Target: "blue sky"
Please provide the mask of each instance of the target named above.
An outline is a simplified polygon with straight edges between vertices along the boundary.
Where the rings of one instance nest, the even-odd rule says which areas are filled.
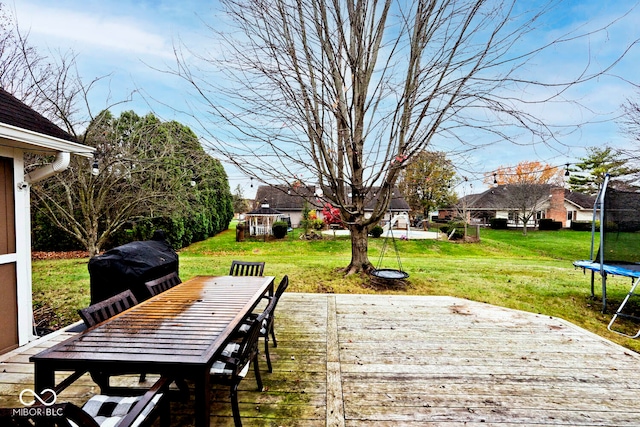
[[[119,105],[111,110],[117,113],[124,109],[131,109],[140,114],[153,111],[164,119],[174,119],[191,126],[193,119],[176,111],[193,102],[185,84],[169,74],[158,71],[173,66],[173,46],[179,42],[198,52],[212,49],[211,32],[207,25],[220,29],[225,19],[214,1],[176,0],[14,0],[6,3],[10,10],[14,10],[21,29],[30,32],[29,40],[41,50],[73,50],[77,55],[78,69],[85,82],[104,75],[110,76],[95,87],[91,100],[94,113],[127,97],[132,91],[137,90],[131,102]],[[556,165],[575,162],[585,154],[584,147],[606,145],[623,146],[627,143],[614,120],[627,97],[640,97],[636,91],[625,79],[639,84],[640,45],[633,48],[613,71],[618,77],[604,76],[570,92],[588,108],[575,109],[549,104],[533,106],[537,114],[553,122],[561,117],[597,122],[563,138],[560,145],[550,150],[540,146],[528,146],[496,145],[471,153],[459,173],[473,179],[502,165],[512,165],[523,160],[536,160]],[[640,10],[634,10],[631,15],[621,20],[613,29],[590,38],[588,47],[581,41],[567,50],[552,51],[540,58],[535,71],[560,80],[585,60],[585,52],[589,51],[595,64],[604,63],[633,40],[640,37]],[[545,22],[545,32],[551,37],[575,26],[586,28],[608,21],[634,5],[636,1],[618,0],[570,0]],[[227,166],[232,191],[239,183],[248,197],[254,197],[249,179]],[[473,189],[464,189],[465,193],[483,191],[478,182]]]

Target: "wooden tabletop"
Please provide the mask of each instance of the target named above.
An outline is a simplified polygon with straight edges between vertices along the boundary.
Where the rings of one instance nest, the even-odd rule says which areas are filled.
[[[75,364],[82,361],[115,363],[142,362],[153,364],[163,363],[187,365],[192,364],[208,364],[220,349],[221,344],[273,283],[273,277],[199,276],[166,291],[60,344],[31,357],[34,362],[46,360],[72,360]]]
[[[203,395],[196,398],[202,406],[208,397],[208,370],[229,336],[239,324],[255,307],[262,296],[273,291],[274,276],[251,277],[243,276],[198,276],[149,299],[114,317],[30,358],[34,362],[36,389],[43,389],[53,386],[55,371],[68,370],[98,370],[102,372],[135,373],[169,373],[175,376],[191,377],[198,381]]]

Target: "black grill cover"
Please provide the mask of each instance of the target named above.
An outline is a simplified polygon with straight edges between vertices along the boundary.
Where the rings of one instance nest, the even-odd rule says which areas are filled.
[[[90,277],[91,304],[99,302],[128,289],[132,291],[138,301],[148,299],[150,295],[146,288],[144,283],[175,271],[178,272],[178,255],[165,240],[150,240],[148,241],[136,241],[112,249],[90,259],[88,266]]]

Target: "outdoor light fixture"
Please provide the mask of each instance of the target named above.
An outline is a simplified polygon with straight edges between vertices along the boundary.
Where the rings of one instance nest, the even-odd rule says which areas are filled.
[[[91,167],[91,173],[94,177],[95,176],[99,175],[99,165],[96,157],[95,159],[95,156]]]
[[[493,182],[494,184],[498,184],[496,176],[497,176],[497,173],[493,173],[494,180]]]
[[[250,187],[253,188],[253,177],[250,177]]]
[[[567,163],[566,165],[565,174],[563,175],[567,176],[570,176],[569,167],[569,163]]]

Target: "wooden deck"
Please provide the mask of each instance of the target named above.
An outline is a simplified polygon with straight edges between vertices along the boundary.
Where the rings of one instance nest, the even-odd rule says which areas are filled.
[[[280,344],[272,350],[274,373],[266,373],[266,364],[262,363],[265,391],[257,393],[253,376],[244,380],[239,394],[244,426],[484,426],[491,425],[640,426],[640,356],[635,353],[562,320],[449,297],[302,294],[286,293],[277,309],[276,332]],[[0,357],[0,406],[19,406],[18,395],[23,388],[32,387],[33,371],[27,357],[65,336],[58,334],[41,343]],[[233,425],[226,389],[215,391],[212,403],[212,426]],[[192,424],[191,403],[172,404],[172,426],[188,426]],[[80,402],[97,389],[87,377],[62,398]]]

